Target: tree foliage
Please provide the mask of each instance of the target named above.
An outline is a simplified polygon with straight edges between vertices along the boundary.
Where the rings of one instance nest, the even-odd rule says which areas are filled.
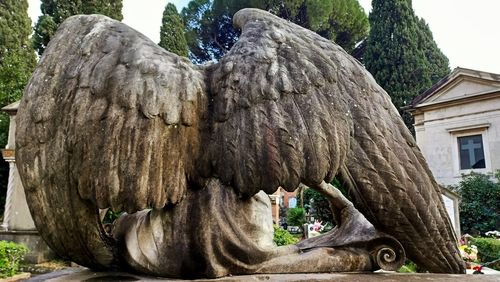
[[[31,21],[27,13],[28,5],[27,0],[0,0],[0,108],[19,100],[36,64],[36,56],[29,37],[31,33]],[[9,166],[3,159],[0,162],[0,211],[3,210],[3,206],[7,183]],[[0,148],[4,148],[8,140],[9,118],[6,113],[0,111]]]
[[[26,0],[4,0],[0,2],[0,107],[3,107],[20,99],[22,95],[24,88],[36,64],[36,57],[29,37],[31,33],[31,22],[27,12],[28,4]],[[3,148],[7,142],[9,121],[8,117],[4,112],[0,116],[0,146]]]
[[[305,215],[305,210],[302,208],[289,208],[287,212],[287,224],[290,226],[301,226],[306,222]]]
[[[309,214],[314,217],[314,219],[321,221],[324,224],[328,223],[332,224],[333,215],[328,201],[322,194],[311,188],[307,188],[304,192],[304,201],[307,209],[308,207]]]
[[[35,27],[33,39],[35,48],[40,56],[41,55],[60,24],[67,18],[73,15],[82,14],[102,14],[117,20],[122,20],[123,17],[122,12],[122,0],[41,0],[41,9],[42,15],[39,17]]]
[[[458,191],[462,198],[459,205],[460,218],[462,233],[477,234],[495,230],[500,230],[500,171],[495,175],[496,181],[493,181],[488,175],[473,173],[464,177],[458,186]]]
[[[160,40],[159,45],[166,50],[176,54],[180,56],[187,57],[188,55],[188,49],[186,40],[184,34],[184,25],[182,20],[174,4],[168,3],[165,8],[163,13],[162,24],[160,32]]]
[[[313,189],[307,188],[304,192],[304,201],[306,208],[311,216],[320,221],[324,224],[328,224],[335,225],[333,221],[333,215],[328,201],[325,196]],[[348,200],[351,200],[347,188],[344,187],[339,179],[334,178],[331,184],[337,188]]]
[[[371,30],[367,40],[363,60],[366,67],[373,75],[376,80],[388,93],[391,97],[394,105],[399,109],[408,127],[412,128],[411,117],[400,109],[406,106],[413,98],[427,89],[450,72],[448,60],[436,45],[431,32],[424,20],[417,17],[412,9],[411,0],[372,0],[372,10],[369,16]]]
[[[286,1],[280,0],[193,0],[180,12],[186,25],[185,31],[191,59],[198,63],[217,59],[224,55],[238,39],[239,32],[233,28],[232,19],[234,13],[243,8],[260,8],[318,33],[322,36],[336,42],[348,51],[353,50],[355,44],[367,36],[369,26],[367,17],[357,0],[290,0]]]

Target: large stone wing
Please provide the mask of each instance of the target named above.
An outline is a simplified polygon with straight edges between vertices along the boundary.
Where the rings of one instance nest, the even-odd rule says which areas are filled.
[[[74,186],[83,200],[89,200],[102,209],[110,207],[114,210],[132,212],[150,207],[160,208],[179,201],[185,193],[188,171],[192,165],[199,143],[198,131],[200,113],[206,111],[204,75],[186,59],[165,51],[141,34],[123,24],[105,17],[93,15],[72,17],[63,24],[45,52],[27,88],[21,104],[18,118],[17,149],[18,157],[23,165],[21,169],[26,190],[45,189],[54,194]]]
[[[348,55],[341,48],[316,34],[260,10],[246,9],[235,14],[233,22],[243,30],[239,40],[211,71],[210,133],[204,162],[210,167],[202,171],[210,171],[225,183],[235,188],[243,196],[253,195],[261,189],[270,194],[280,186],[290,191],[295,190],[301,182],[312,186],[333,178],[348,151],[352,121],[348,110],[350,101],[340,88],[342,61],[337,60],[335,53],[341,53],[345,59]]]
[[[368,77],[357,81],[357,87],[368,90],[370,97],[353,95],[356,106],[351,109],[355,122],[354,133],[351,139],[351,149],[345,165],[341,170],[340,176],[349,189],[355,205],[374,225],[378,229],[397,238],[403,245],[409,258],[422,268],[432,272],[453,273],[462,273],[466,270],[458,249],[457,240],[442,201],[440,189],[413,138],[385,92]]]
[[[211,131],[208,158],[211,162],[211,168],[222,181],[232,185],[243,195],[251,195],[260,189],[270,193],[280,186],[292,191],[300,182],[312,186],[324,180],[328,181],[337,174],[345,181],[352,195],[355,206],[380,230],[395,237],[402,243],[410,258],[423,267],[434,272],[463,273],[464,266],[458,252],[456,239],[441,200],[439,188],[415,142],[388,96],[361,64],[344,52],[341,48],[313,33],[288,22],[257,10],[245,9],[235,14],[234,23],[242,28],[242,36],[229,53],[214,68],[211,81]]]

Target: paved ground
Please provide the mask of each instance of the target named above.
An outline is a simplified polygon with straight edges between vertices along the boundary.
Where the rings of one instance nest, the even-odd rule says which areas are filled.
[[[496,282],[500,281],[500,274],[478,275],[467,274],[463,275],[433,274],[413,274],[391,273],[372,273],[368,274],[362,273],[355,274],[355,273],[346,274],[342,273],[321,273],[317,274],[281,274],[263,275],[233,276],[210,280],[195,280],[198,281],[222,281],[226,282],[241,281],[284,281],[334,281],[338,282],[351,281],[368,281],[401,282],[450,281],[475,281]],[[70,281],[157,281],[161,280],[174,281],[183,281],[175,279],[166,279],[136,275],[127,273],[113,272],[96,272],[83,268],[70,268],[62,271],[54,272],[34,277],[28,280],[32,282],[37,281],[63,282]]]

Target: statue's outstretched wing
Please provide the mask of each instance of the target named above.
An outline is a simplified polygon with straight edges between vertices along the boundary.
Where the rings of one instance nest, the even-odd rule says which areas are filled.
[[[16,157],[21,165],[19,169],[37,227],[49,245],[61,255],[65,255],[83,265],[99,268],[113,263],[112,238],[102,230],[97,208],[111,208],[116,212],[122,211],[133,212],[150,207],[160,208],[180,201],[185,193],[188,172],[200,145],[198,132],[200,113],[206,112],[206,99],[203,73],[186,59],[167,52],[138,32],[123,24],[102,16],[74,16],[63,23],[45,51],[26,89],[17,117]]]
[[[94,202],[102,209],[110,207],[114,210],[132,212],[150,207],[160,208],[169,203],[177,203],[182,197],[186,188],[186,169],[192,165],[190,161],[197,151],[199,118],[200,110],[205,111],[204,75],[186,59],[167,52],[139,33],[123,24],[101,17],[73,17],[63,25],[44,54],[23,99],[20,116],[25,126],[19,129],[18,150],[21,158],[25,155],[52,154],[48,160],[67,173],[72,185],[76,186],[81,197]],[[39,170],[44,174],[31,179],[49,179],[51,170]],[[27,189],[36,184],[27,181]],[[37,173],[36,168],[26,173]]]
[[[459,255],[456,240],[442,203],[439,189],[420,152],[389,97],[362,65],[336,45],[305,29],[261,11],[246,8],[235,15],[234,21],[242,30],[241,38],[215,68],[211,80],[212,138],[209,143],[212,168],[223,181],[232,185],[243,195],[251,195],[260,189],[272,193],[279,185],[293,191],[300,181],[311,186],[324,180],[329,181],[336,173],[347,183],[355,204],[377,228],[399,239],[412,260],[431,271],[462,273],[465,269]]]
[[[343,92],[341,80],[347,78],[342,75],[342,63],[348,56],[340,47],[313,33],[259,10],[245,9],[235,14],[234,23],[243,29],[239,40],[214,68],[211,73],[211,125],[212,134],[208,144],[207,157],[211,162],[211,168],[222,181],[233,186],[243,195],[253,195],[261,189],[271,194],[280,186],[289,191],[295,190],[301,182],[307,185],[316,185],[325,180],[332,180],[345,157],[349,147],[350,134],[352,130],[352,120],[349,108],[352,99]],[[337,53],[342,54],[339,62]]]
[[[380,230],[396,237],[404,246],[409,258],[423,268],[432,272],[463,273],[465,269],[458,249],[457,240],[442,201],[440,189],[432,175],[423,156],[401,118],[383,90],[366,79],[359,79],[356,84],[363,89],[367,89],[371,96],[367,99],[361,95],[352,95],[357,107],[351,109],[355,122],[354,133],[351,139],[351,149],[345,165],[341,170],[340,177],[348,187],[356,207]]]

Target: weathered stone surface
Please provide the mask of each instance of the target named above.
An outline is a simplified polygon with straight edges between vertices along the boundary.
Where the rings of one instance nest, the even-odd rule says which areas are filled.
[[[355,281],[394,282],[451,281],[474,281],[495,282],[500,280],[500,275],[480,275],[432,274],[414,273],[410,274],[396,273],[325,273],[306,274],[303,273],[299,274],[277,274],[255,275],[233,276],[207,280],[201,279],[194,281],[210,281],[214,282],[221,281],[228,282],[251,281],[273,281],[294,282],[305,281],[309,282],[324,281],[348,282]],[[61,281],[104,281],[108,280],[113,281],[159,281],[163,280],[172,281],[184,281],[186,280],[170,279],[138,275],[122,272],[95,272],[87,270],[77,269],[71,271],[57,272],[30,279],[31,282],[40,281],[58,282]]]
[[[414,141],[386,94],[360,64],[338,46],[309,31],[262,11],[246,8],[235,15],[234,23],[243,29],[241,38],[227,55],[215,64],[199,66],[166,51],[125,25],[101,16],[79,16],[68,19],[53,38],[28,85],[19,109],[16,142],[20,172],[36,225],[44,239],[59,255],[94,269],[123,269],[170,277],[219,277],[231,274],[360,271],[397,268],[405,261],[405,254],[422,267],[434,272],[464,273],[464,266],[440,197],[439,189]],[[292,246],[278,247],[271,244],[270,215],[269,202],[260,191],[271,193],[281,186],[288,190],[295,190],[302,183],[320,191],[330,200],[338,227],[329,233]],[[110,229],[104,229],[98,210],[108,208],[129,213],[121,216]],[[335,175],[342,180],[352,195],[353,204],[329,183]]]

